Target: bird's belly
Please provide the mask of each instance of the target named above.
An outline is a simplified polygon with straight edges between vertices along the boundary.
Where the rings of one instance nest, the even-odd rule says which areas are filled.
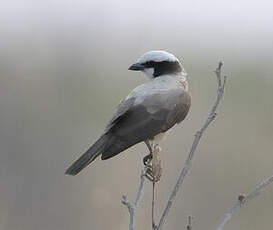
[[[155,144],[157,144],[161,141],[165,139],[167,135],[167,132],[164,132],[160,133],[154,136],[152,140]]]

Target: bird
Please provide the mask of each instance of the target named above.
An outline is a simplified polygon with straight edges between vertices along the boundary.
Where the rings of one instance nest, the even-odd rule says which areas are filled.
[[[163,138],[167,131],[183,121],[186,117],[189,111],[191,104],[191,96],[188,89],[187,74],[183,66],[176,56],[166,51],[160,50],[153,50],[145,53],[139,58],[137,62],[128,68],[132,71],[140,71],[148,77],[148,81],[138,86],[131,91],[128,96],[119,103],[112,117],[107,124],[105,130],[96,142],[77,160],[66,170],[66,174],[72,175],[76,175],[92,162],[99,156],[104,160],[111,158],[119,154],[125,150],[141,142],[145,143],[150,153],[142,159],[145,165],[152,157],[152,144],[158,145]]]

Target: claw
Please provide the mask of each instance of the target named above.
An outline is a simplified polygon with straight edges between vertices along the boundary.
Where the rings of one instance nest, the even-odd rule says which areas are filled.
[[[146,168],[145,177],[152,182],[154,181],[153,170],[152,171],[152,166],[149,165],[145,167],[148,167]]]
[[[149,165],[153,157],[153,155],[151,154],[147,155],[143,158],[143,163],[145,166]]]

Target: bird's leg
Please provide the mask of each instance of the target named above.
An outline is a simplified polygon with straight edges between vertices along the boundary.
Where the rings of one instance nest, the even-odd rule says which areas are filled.
[[[144,157],[143,160],[144,166],[145,164],[146,171],[145,175],[147,179],[148,179],[152,182],[153,181],[152,168],[153,149],[153,142],[148,140],[146,140],[145,143],[146,145],[149,150],[149,154]]]
[[[158,144],[155,144],[152,140],[148,140],[144,142],[147,146],[150,152],[150,154],[145,156],[143,159],[143,162],[145,166],[146,170],[145,176],[152,182],[156,182],[160,180],[162,172],[161,163],[161,161],[159,155],[161,149]]]
[[[150,164],[153,157],[153,149],[151,144],[149,140],[146,140],[145,143],[149,150],[149,154],[144,157],[143,160],[144,165],[146,166]]]
[[[143,163],[146,167],[147,166],[151,163],[153,157],[151,153],[147,155],[143,158]]]
[[[147,140],[146,139],[145,143],[149,150],[149,154],[147,155],[143,158],[143,162],[145,167],[145,172],[146,170],[145,174],[146,178],[150,180],[152,182],[154,181],[153,174],[152,162],[153,156],[153,150],[154,148],[153,141]]]

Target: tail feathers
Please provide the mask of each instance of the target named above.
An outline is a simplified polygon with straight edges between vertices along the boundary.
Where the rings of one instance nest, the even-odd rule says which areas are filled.
[[[108,145],[109,139],[107,135],[104,135],[98,139],[81,157],[77,160],[66,170],[66,174],[72,175],[76,175],[77,174],[88,165],[93,161],[101,154],[102,154]]]

